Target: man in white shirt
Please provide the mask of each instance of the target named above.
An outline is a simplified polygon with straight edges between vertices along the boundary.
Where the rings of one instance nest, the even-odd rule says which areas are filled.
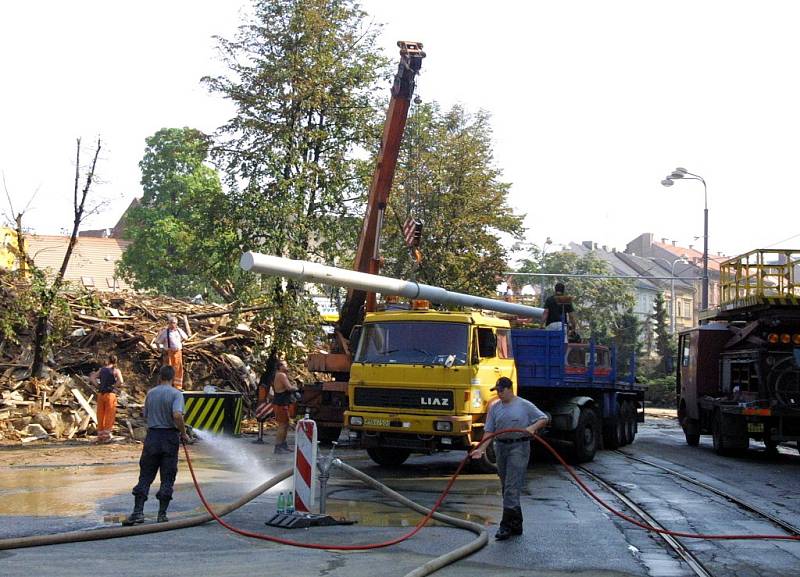
[[[157,345],[163,350],[163,364],[173,367],[175,371],[175,375],[173,383],[174,387],[182,390],[184,373],[182,355],[183,341],[189,338],[187,335],[178,325],[177,317],[173,315],[169,315],[167,326],[159,332],[154,342]]]

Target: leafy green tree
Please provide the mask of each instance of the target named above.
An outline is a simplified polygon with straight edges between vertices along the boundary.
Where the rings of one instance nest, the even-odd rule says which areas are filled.
[[[575,313],[580,333],[584,338],[589,335],[604,341],[612,339],[626,330],[630,323],[625,317],[634,304],[634,290],[632,282],[627,279],[607,279],[562,277],[548,277],[548,285],[551,291],[556,282],[561,281],[566,285],[567,293],[574,298]],[[534,247],[529,258],[522,261],[517,272],[581,275],[607,275],[611,273],[609,265],[590,252],[582,256],[567,251],[548,253],[543,260],[538,247]],[[521,277],[520,282],[538,282],[537,277]]]
[[[254,280],[238,269],[239,241],[229,199],[223,192],[219,176],[215,170],[206,164],[210,143],[209,137],[194,128],[163,128],[145,141],[147,145],[141,163],[143,196],[139,205],[131,209],[126,216],[124,237],[132,242],[123,255],[119,268],[121,274],[138,289],[151,289],[163,294],[179,297],[215,292],[227,302],[236,298],[247,283],[253,284]]]
[[[218,47],[228,73],[203,79],[210,91],[227,99],[235,106],[235,115],[219,129],[215,158],[225,175],[237,217],[237,230],[244,248],[279,255],[348,265],[355,248],[365,193],[363,152],[377,137],[374,123],[388,91],[377,82],[388,77],[387,61],[381,56],[377,43],[379,28],[366,19],[366,15],[353,0],[255,0],[252,18],[241,25],[235,39],[218,38]],[[301,303],[300,283],[283,283],[275,278],[261,280],[265,295],[280,308],[314,311]],[[290,351],[298,340],[294,328],[307,323],[296,315],[276,316],[274,338],[270,346],[273,361],[278,350]]]
[[[632,308],[627,308],[618,318],[616,331],[614,337],[614,342],[617,348],[618,370],[621,374],[630,374],[630,361],[633,355],[638,355],[641,348],[641,323],[638,319]]]
[[[515,215],[508,203],[509,183],[502,182],[502,172],[494,165],[489,114],[482,111],[472,115],[458,105],[444,113],[435,102],[418,106],[410,119],[403,142],[384,232],[384,274],[405,278],[415,276],[419,281],[460,292],[489,296],[493,295],[501,273],[508,268],[506,253],[498,234],[505,233],[514,238],[521,238],[523,215]],[[402,240],[398,225],[410,216],[423,222],[421,249],[423,258],[417,268]]]
[[[656,351],[661,360],[657,369],[659,376],[668,375],[667,359],[671,357],[674,353],[674,348],[672,336],[670,334],[669,322],[664,294],[660,291],[656,296],[654,302],[654,312],[651,316],[654,322],[654,330],[656,337]]]

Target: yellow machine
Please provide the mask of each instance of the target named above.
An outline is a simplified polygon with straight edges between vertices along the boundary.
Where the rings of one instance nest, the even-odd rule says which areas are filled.
[[[481,439],[488,403],[495,396],[490,390],[501,376],[510,377],[516,383],[515,365],[511,351],[510,325],[507,321],[477,312],[440,312],[419,308],[415,310],[374,312],[366,316],[351,370],[348,392],[351,407],[345,414],[345,422],[374,461],[382,465],[399,465],[413,452],[432,452],[440,450],[469,450]],[[494,459],[490,454],[485,465],[489,470]]]

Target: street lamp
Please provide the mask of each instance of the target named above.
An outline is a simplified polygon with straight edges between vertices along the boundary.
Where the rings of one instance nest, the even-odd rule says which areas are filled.
[[[547,246],[553,243],[551,239],[548,235],[542,247],[541,256],[541,268],[543,272],[546,264],[546,258],[545,260]],[[544,307],[545,297],[545,278],[543,275],[540,280],[540,286],[541,306]]]
[[[675,180],[698,180],[702,182],[704,187],[704,240],[703,263],[702,292],[702,309],[707,311],[708,307],[709,277],[708,276],[708,219],[707,190],[706,183],[703,178],[696,174],[690,173],[684,168],[678,167],[660,183],[664,186],[668,187],[673,185]]]
[[[678,263],[689,264],[688,260],[683,256],[671,262],[671,299],[670,303],[671,309],[671,334],[675,335],[676,329],[676,311],[675,278],[675,264]],[[668,259],[660,257],[650,257],[654,260],[661,260],[669,264],[670,262]]]

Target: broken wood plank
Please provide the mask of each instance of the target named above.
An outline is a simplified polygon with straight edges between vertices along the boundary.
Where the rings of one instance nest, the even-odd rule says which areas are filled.
[[[50,402],[53,403],[57,402],[63,395],[67,389],[67,383],[62,383],[57,387],[56,391],[52,394],[50,398]]]
[[[95,424],[98,422],[95,410],[91,406],[88,401],[77,388],[71,388],[70,390],[83,409],[87,412],[88,416]]]

